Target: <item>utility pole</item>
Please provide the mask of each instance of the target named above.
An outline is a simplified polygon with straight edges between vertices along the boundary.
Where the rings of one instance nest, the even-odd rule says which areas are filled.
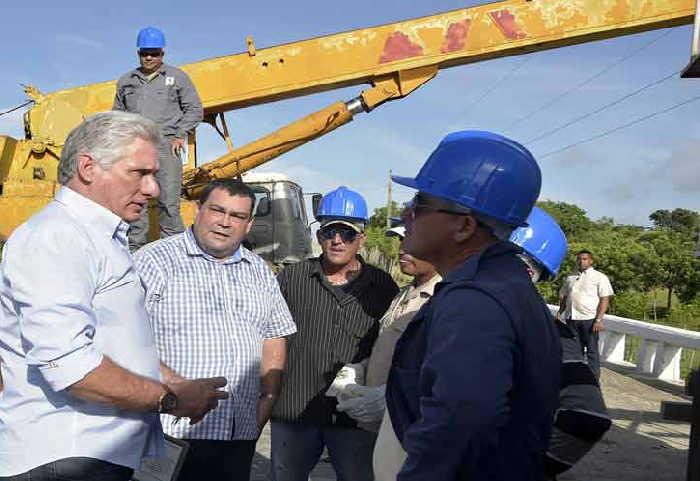
[[[391,228],[392,204],[392,187],[391,170],[390,168],[389,173],[387,189],[388,194],[387,196],[386,219],[386,228],[387,230]]]

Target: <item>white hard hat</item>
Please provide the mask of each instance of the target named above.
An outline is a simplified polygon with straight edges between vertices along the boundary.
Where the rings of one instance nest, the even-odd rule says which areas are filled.
[[[387,230],[385,233],[386,236],[389,237],[397,236],[404,239],[406,230],[405,226],[397,226]]]

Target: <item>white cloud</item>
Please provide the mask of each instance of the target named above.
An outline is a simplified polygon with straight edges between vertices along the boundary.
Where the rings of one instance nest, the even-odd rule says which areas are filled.
[[[700,160],[696,143],[688,141],[672,148],[670,156],[667,156],[667,160],[659,165],[659,166],[654,172],[655,181],[661,181],[665,179],[670,182],[673,189],[678,192],[696,192],[700,191]]]
[[[65,47],[79,47],[83,49],[90,49],[98,51],[102,51],[106,48],[104,44],[95,40],[80,35],[65,33],[60,33],[55,36],[55,40],[58,45]]]

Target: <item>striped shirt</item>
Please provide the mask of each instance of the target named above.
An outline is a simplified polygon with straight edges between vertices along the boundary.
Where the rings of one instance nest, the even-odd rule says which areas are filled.
[[[291,335],[296,329],[273,273],[260,257],[241,246],[228,260],[220,262],[200,249],[191,228],[182,233],[147,245],[135,253],[135,261],[146,291],[146,305],[156,337],[156,344],[161,360],[185,378],[224,376],[228,381],[229,400],[223,401],[198,424],[191,426],[186,422],[173,424],[173,416],[163,415],[164,430],[172,436],[180,438],[222,440],[252,440],[258,437],[256,410],[260,386],[260,368],[263,340]]]
[[[367,264],[358,257],[362,265],[361,272],[346,292],[331,285],[327,280],[322,270],[320,258],[313,258],[287,267],[278,276],[280,286],[298,329],[297,333],[290,341],[288,348],[288,358],[287,377],[280,397],[273,410],[273,420],[321,425],[334,424],[356,426],[355,422],[346,415],[335,410],[335,398],[326,397],[325,393],[338,372],[345,364],[358,362],[368,357],[378,334],[380,319],[399,290],[387,272]]]

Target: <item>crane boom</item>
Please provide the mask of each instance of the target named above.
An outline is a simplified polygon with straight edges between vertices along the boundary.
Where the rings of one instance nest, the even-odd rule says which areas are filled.
[[[506,0],[375,27],[360,29],[257,50],[249,38],[247,52],[198,62],[182,66],[196,85],[208,118],[229,110],[360,84],[373,85],[350,103],[339,102],[246,146],[231,151],[221,157],[185,173],[184,179],[188,194],[195,196],[203,183],[212,178],[235,176],[288,150],[327,133],[350,121],[356,112],[369,111],[387,101],[402,98],[435,76],[440,69],[501,57],[517,55],[656,29],[692,23],[695,12],[695,0]],[[116,82],[112,81],[58,91],[44,96],[31,86],[26,91],[37,103],[25,114],[26,140],[0,136],[0,237],[5,235],[51,198],[55,189],[56,163],[67,134],[87,115],[112,108]]]
[[[340,33],[258,50],[249,44],[248,52],[206,60],[182,66],[196,85],[207,115],[269,102],[360,84],[370,84],[381,78],[396,75],[400,72],[435,65],[440,69],[506,56],[533,52],[655,29],[692,23],[695,11],[694,0],[506,0],[390,24]],[[116,83],[111,81],[54,92],[42,100],[68,104],[84,115],[111,109]],[[30,110],[30,131],[51,141],[59,146],[63,139],[51,135],[50,120]]]

